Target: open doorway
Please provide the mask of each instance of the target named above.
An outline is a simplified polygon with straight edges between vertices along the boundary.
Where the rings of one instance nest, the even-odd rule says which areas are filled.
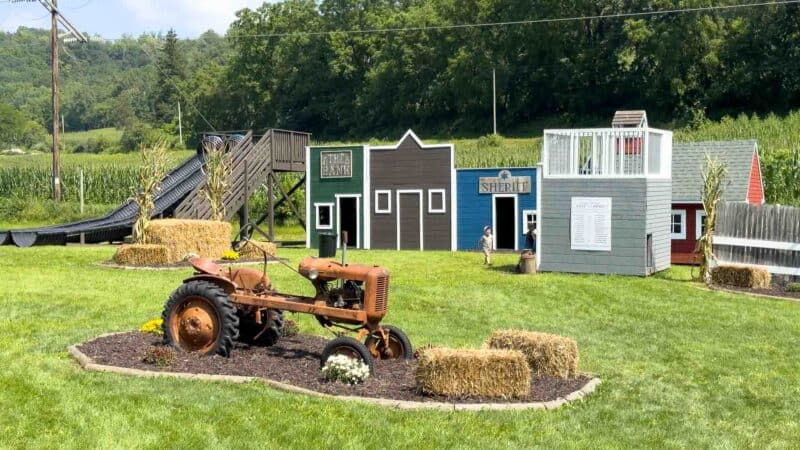
[[[342,196],[338,198],[338,230],[340,237],[345,230],[348,236],[347,243],[347,247],[359,247],[359,234],[360,230],[359,221],[359,212],[358,197],[350,196],[351,197]]]
[[[515,195],[505,196],[496,195],[494,198],[493,217],[493,226],[495,249],[517,250],[517,199]]]

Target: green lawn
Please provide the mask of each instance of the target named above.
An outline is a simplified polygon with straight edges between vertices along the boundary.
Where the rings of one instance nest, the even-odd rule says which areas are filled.
[[[159,315],[163,300],[188,272],[122,271],[96,266],[113,254],[112,246],[21,248],[0,247],[3,275],[0,279],[0,386],[0,447],[18,447],[325,448],[490,448],[793,447],[800,441],[800,363],[795,352],[800,342],[800,304],[706,291],[687,281],[688,271],[680,268],[651,279],[542,273],[528,278],[509,272],[515,255],[496,255],[497,267],[483,268],[475,253],[350,251],[351,261],[386,265],[393,274],[388,322],[405,328],[415,346],[427,343],[477,347],[494,328],[515,327],[573,336],[581,347],[581,368],[605,380],[596,393],[586,400],[554,411],[496,412],[447,412],[399,411],[279,392],[257,383],[243,385],[167,379],[145,379],[81,371],[64,348],[108,331],[130,330]],[[270,273],[281,290],[308,292],[308,284],[284,267],[273,266]],[[307,251],[282,249],[281,254],[295,264]],[[312,319],[299,318],[305,332],[321,332]]]

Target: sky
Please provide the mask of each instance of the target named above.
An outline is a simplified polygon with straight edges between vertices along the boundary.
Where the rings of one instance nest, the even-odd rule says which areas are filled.
[[[107,39],[118,38],[125,34],[136,37],[143,33],[165,33],[171,28],[175,29],[179,37],[184,38],[196,37],[210,28],[220,34],[224,34],[235,17],[235,12],[246,7],[254,9],[262,4],[265,0],[58,0],[59,11],[79,29],[92,35],[98,34]],[[48,12],[38,1],[13,3],[9,0],[0,0],[0,30],[13,33],[20,26],[35,28],[50,28],[50,21]]]

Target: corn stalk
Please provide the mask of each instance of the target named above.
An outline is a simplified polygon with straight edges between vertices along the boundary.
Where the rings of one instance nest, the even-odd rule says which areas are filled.
[[[165,174],[168,159],[166,146],[162,141],[150,146],[140,146],[141,163],[138,169],[137,177],[140,186],[138,190],[134,189],[134,194],[132,200],[138,205],[138,215],[133,227],[133,239],[135,243],[142,244],[148,243],[146,230],[155,207],[154,196],[160,189],[160,183]]]
[[[206,183],[203,189],[203,194],[208,201],[211,211],[211,220],[222,221],[225,219],[225,213],[224,196],[229,186],[230,168],[224,148],[211,145],[204,145],[205,157],[205,167]]]
[[[700,270],[699,277],[707,284],[711,285],[711,262],[715,257],[713,254],[713,235],[716,223],[717,207],[726,186],[727,170],[727,165],[718,159],[705,154],[705,167],[703,173],[703,191],[701,200],[706,213],[705,222],[705,229],[696,246],[695,253],[699,253],[701,257],[699,269]]]

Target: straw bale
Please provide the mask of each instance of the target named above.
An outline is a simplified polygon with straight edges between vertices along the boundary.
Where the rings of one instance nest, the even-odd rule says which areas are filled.
[[[489,338],[487,344],[488,348],[518,350],[524,354],[533,373],[540,375],[546,375],[564,378],[574,376],[577,372],[579,356],[578,347],[576,341],[570,338],[546,333],[535,332],[520,330],[495,330]]]
[[[248,240],[239,251],[240,258],[245,259],[263,259],[263,254],[261,250],[265,251],[269,255],[276,256],[276,247],[274,243],[265,241],[260,241]]]
[[[419,355],[415,376],[417,386],[423,393],[461,397],[477,396],[495,398],[508,398],[525,397],[530,393],[531,372],[522,353],[511,350],[481,349],[451,349],[438,347],[427,349]]]
[[[121,265],[138,266],[160,265],[170,263],[171,261],[169,250],[166,246],[157,244],[124,244],[119,246],[113,258],[116,263]]]
[[[173,262],[181,261],[186,254],[192,253],[204,258],[219,259],[226,250],[230,249],[231,225],[227,222],[200,220],[164,219],[152,221],[146,229],[149,243],[165,245],[168,249]]]
[[[746,266],[724,265],[713,267],[711,274],[712,280],[715,284],[726,285],[749,288],[769,288],[771,281],[771,274],[766,270],[759,268]]]

